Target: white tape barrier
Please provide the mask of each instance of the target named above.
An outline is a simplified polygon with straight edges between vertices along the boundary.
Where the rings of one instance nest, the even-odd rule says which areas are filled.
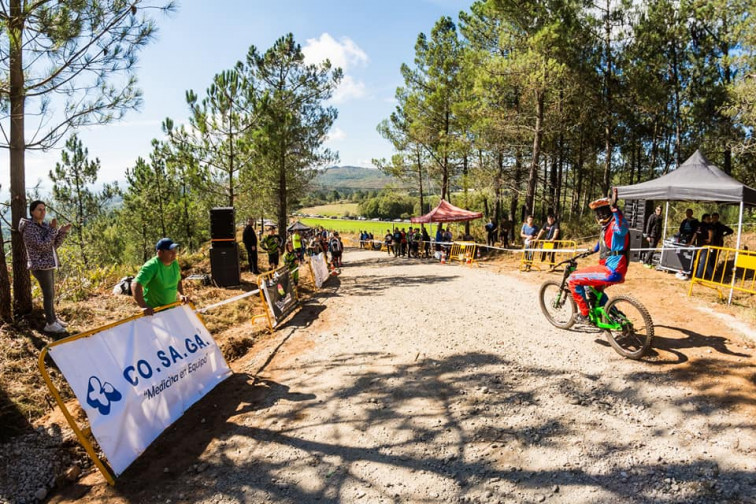
[[[577,252],[579,253],[586,252],[593,249],[575,249],[533,248],[506,248],[491,246],[481,243],[476,243],[476,248],[486,248],[500,251],[513,253],[532,252]],[[709,247],[696,247],[682,246],[678,248],[688,251],[702,250]],[[661,250],[661,248],[659,247],[654,249],[648,248],[636,248],[628,249],[628,252],[640,251],[641,252],[652,250]],[[431,242],[432,245],[451,246],[455,243],[462,243],[460,242]],[[672,247],[664,247],[667,249],[672,250]]]
[[[141,317],[94,334],[88,337],[51,347],[49,353],[68,382],[87,415],[92,432],[106,456],[116,475],[121,474],[166,428],[183,415],[186,410],[231,374],[230,370],[218,346],[197,316],[188,305],[182,305],[149,316]]]
[[[204,313],[209,310],[215,308],[246,298],[259,293],[259,289],[255,289],[254,291],[247,292],[243,294],[239,295],[233,297],[217,303],[195,310],[196,313]]]

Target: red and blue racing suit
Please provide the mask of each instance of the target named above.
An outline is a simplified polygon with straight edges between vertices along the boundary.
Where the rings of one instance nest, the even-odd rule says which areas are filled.
[[[568,280],[569,287],[582,315],[587,317],[589,309],[586,299],[585,287],[590,286],[602,291],[607,286],[623,282],[626,274],[628,265],[629,239],[628,223],[619,209],[613,211],[613,215],[609,223],[602,227],[602,235],[594,248],[594,252],[600,251],[599,264],[578,270],[571,274]]]

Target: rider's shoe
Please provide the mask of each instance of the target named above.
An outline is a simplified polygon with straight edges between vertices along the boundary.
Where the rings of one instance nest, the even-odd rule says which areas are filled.
[[[581,325],[591,325],[591,322],[588,316],[577,313],[575,317],[575,323]]]

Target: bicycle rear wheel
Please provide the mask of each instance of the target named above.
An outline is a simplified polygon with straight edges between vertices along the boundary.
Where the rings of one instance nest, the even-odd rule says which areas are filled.
[[[654,326],[650,315],[645,307],[633,297],[628,295],[621,295],[611,299],[604,307],[604,311],[608,314],[609,320],[603,321],[610,324],[616,324],[621,327],[613,331],[605,328],[604,332],[609,343],[619,354],[627,358],[637,360],[644,355],[651,345],[654,334]]]
[[[562,289],[561,282],[551,280],[544,283],[541,287],[539,293],[539,301],[542,312],[550,323],[556,327],[563,329],[568,329],[574,324],[576,311],[576,305],[571,293],[566,287]]]

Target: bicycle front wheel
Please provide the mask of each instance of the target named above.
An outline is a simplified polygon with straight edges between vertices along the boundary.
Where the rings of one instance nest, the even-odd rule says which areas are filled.
[[[543,283],[539,292],[539,301],[542,312],[550,323],[556,327],[563,329],[568,329],[574,324],[576,311],[576,305],[571,293],[567,287],[563,288],[561,283],[553,280]]]
[[[612,298],[603,308],[609,318],[604,323],[616,326],[616,328],[603,330],[611,346],[623,357],[636,360],[641,358],[650,348],[654,334],[654,326],[648,310],[637,300],[633,297],[628,295],[622,295]]]

